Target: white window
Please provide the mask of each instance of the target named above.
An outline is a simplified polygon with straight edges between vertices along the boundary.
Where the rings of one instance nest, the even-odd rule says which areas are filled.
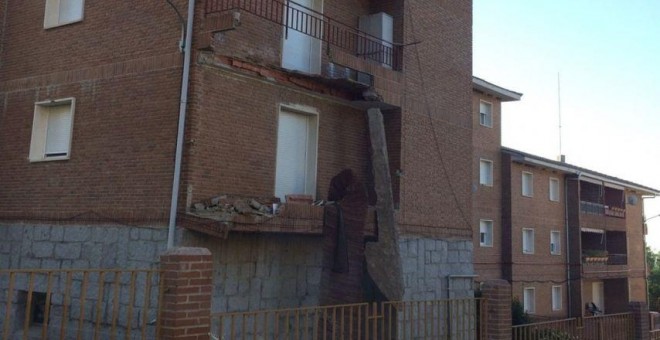
[[[532,197],[533,195],[533,174],[530,172],[522,172],[522,195],[528,197]]]
[[[314,196],[316,185],[318,118],[316,110],[306,107],[281,106],[279,115],[276,163],[275,190],[275,196],[283,200],[287,194],[305,194]]]
[[[559,201],[559,180],[555,178],[550,178],[549,181],[549,197],[550,201]]]
[[[66,98],[35,103],[34,115],[29,158],[30,162],[69,159],[72,133],[72,129],[75,106],[75,98]]]
[[[552,310],[555,311],[560,311],[562,308],[562,287],[560,286],[552,286]]]
[[[480,162],[480,183],[481,185],[492,186],[493,184],[493,162],[489,160],[481,159]]]
[[[522,247],[523,253],[528,254],[533,254],[534,252],[534,230],[525,228],[523,230]]]
[[[524,288],[523,297],[523,307],[525,312],[528,313],[534,313],[535,311],[535,288]]]
[[[491,220],[480,220],[480,246],[484,246],[491,247],[493,244],[493,221]]]
[[[45,14],[44,19],[44,28],[50,28],[64,25],[76,22],[82,21],[84,10],[84,0],[46,0]]]
[[[551,254],[556,255],[562,254],[561,253],[561,233],[558,231],[551,231],[550,238],[550,248]]]
[[[479,113],[480,119],[480,125],[488,127],[492,127],[492,104],[488,102],[482,101],[480,101],[480,109]]]

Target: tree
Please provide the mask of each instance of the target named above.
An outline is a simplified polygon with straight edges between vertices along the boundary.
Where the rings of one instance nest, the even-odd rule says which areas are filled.
[[[660,266],[657,260],[660,258],[660,254],[652,251],[650,247],[646,246],[646,253],[648,268],[648,278],[649,308],[652,310],[660,310]]]

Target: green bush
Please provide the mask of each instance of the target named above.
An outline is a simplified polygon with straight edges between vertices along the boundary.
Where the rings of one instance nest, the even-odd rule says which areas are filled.
[[[512,302],[512,325],[515,325],[513,326],[525,324],[532,322],[529,316],[524,310],[524,308],[521,302],[516,298],[514,298]]]

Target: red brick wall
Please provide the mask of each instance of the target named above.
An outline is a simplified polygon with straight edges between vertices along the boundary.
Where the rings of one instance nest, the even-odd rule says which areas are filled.
[[[502,166],[500,146],[501,142],[501,102],[496,98],[473,91],[471,117],[472,115],[473,133],[472,144],[474,149],[472,173],[472,180],[473,186],[476,190],[473,194],[473,214],[472,218],[474,250],[474,265],[480,281],[502,278],[502,222],[501,217],[503,180],[501,175],[503,170]],[[480,246],[480,219],[493,220],[493,247]],[[480,185],[480,159],[493,161],[493,186]],[[479,109],[481,100],[487,101],[492,104],[492,127],[480,125]]]
[[[319,132],[316,194],[319,199],[325,198],[330,179],[346,168],[351,168],[362,182],[368,177],[368,139],[365,113],[334,101],[280,85],[245,78],[236,72],[199,68],[194,73],[194,103],[190,111],[189,136],[194,142],[187,144],[186,157],[186,177],[184,185],[193,185],[193,202],[206,199],[218,193],[228,193],[261,196],[272,196],[275,184],[275,168],[279,104],[289,104],[304,105],[319,110]]]
[[[4,156],[0,170],[0,217],[5,218],[83,219],[142,220],[165,219],[169,208],[179,98],[181,56],[177,47],[181,28],[176,15],[165,2],[116,3],[88,0],[85,5],[83,22],[43,30],[44,2],[2,2],[7,8],[3,47],[0,52],[0,149]],[[63,161],[28,162],[35,101],[76,97],[70,160]],[[184,0],[174,1],[181,6]]]
[[[136,3],[127,1],[110,3],[102,0],[86,0],[83,21],[78,23],[44,30],[43,26],[45,1],[23,2],[9,1],[5,35],[7,48],[3,50],[3,64],[0,70],[0,79],[5,80],[95,66],[176,52],[180,34],[180,25],[176,15],[165,1],[156,2],[146,1]],[[175,0],[184,16],[186,0]]]
[[[551,311],[551,305],[542,301],[550,301],[551,285],[560,285],[564,286],[567,278],[566,271],[566,240],[565,227],[563,174],[541,168],[529,166],[513,162],[511,169],[511,181],[512,217],[510,226],[504,226],[511,228],[512,279],[514,296],[522,293],[522,286],[536,287],[537,300],[537,315],[567,316],[568,309],[564,308],[558,312]],[[534,232],[534,254],[524,254],[522,250],[523,228],[532,228]],[[533,173],[533,197],[522,196],[522,171]],[[560,202],[549,201],[549,178],[557,178],[560,183]],[[550,237],[551,231],[560,231],[561,252],[558,256],[550,253]]]
[[[464,175],[472,173],[472,119],[471,115],[472,75],[471,53],[472,31],[471,1],[427,1],[404,2],[404,42],[422,42],[405,48],[403,64],[404,72],[402,146],[401,208],[399,218],[404,233],[438,236],[472,237],[471,214],[471,176]]]

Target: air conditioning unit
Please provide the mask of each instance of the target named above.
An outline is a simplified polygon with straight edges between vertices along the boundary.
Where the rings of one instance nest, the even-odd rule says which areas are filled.
[[[323,72],[323,76],[332,79],[343,79],[367,87],[372,87],[374,82],[373,75],[365,72],[360,71],[341,65],[333,63],[329,63],[324,66]]]
[[[359,17],[359,23],[358,27],[360,31],[367,33],[367,34],[380,40],[381,41],[374,40],[367,37],[362,43],[358,43],[358,54],[372,60],[379,61],[384,67],[388,67],[392,64],[393,30],[393,17],[383,12]]]

